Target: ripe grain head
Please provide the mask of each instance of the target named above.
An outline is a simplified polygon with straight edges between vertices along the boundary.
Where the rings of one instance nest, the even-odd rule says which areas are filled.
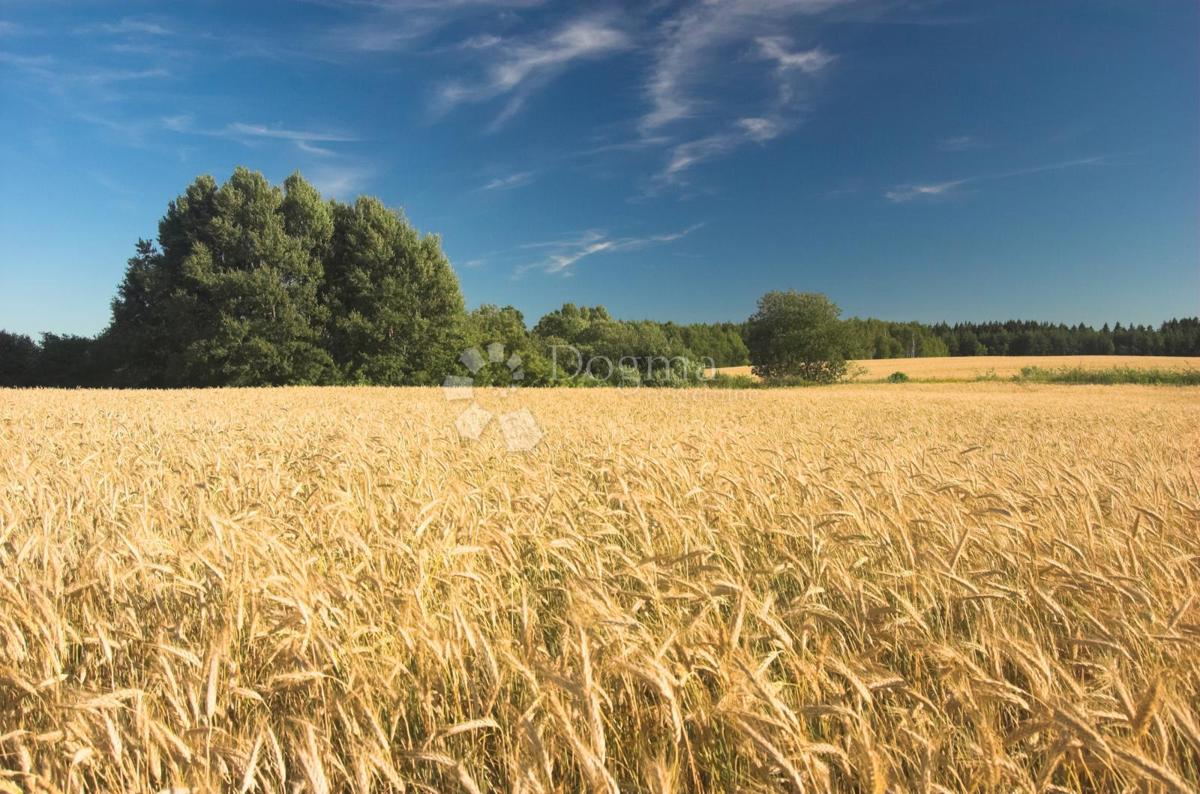
[[[797,391],[524,391],[514,397],[482,392],[482,401],[519,401],[536,415],[547,435],[532,453],[510,454],[496,434],[465,444],[453,431],[454,411],[436,390],[346,389],[137,393],[0,391],[0,645],[0,778],[30,790],[524,790],[776,791],[782,788],[1000,790],[1196,787],[1200,688],[1199,400],[1194,389],[909,384],[903,391],[851,386]]]

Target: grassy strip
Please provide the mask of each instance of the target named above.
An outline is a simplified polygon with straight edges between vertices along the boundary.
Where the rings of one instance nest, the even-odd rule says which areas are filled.
[[[1081,367],[1066,367],[1055,369],[1049,369],[1038,367],[1024,367],[1019,375],[1013,378],[1016,382],[1037,383],[1087,384],[1099,384],[1103,385],[1122,384],[1193,386],[1200,385],[1200,369],[1185,369],[1114,367],[1105,369],[1089,369]]]
[[[1200,386],[1200,368],[1140,368],[1121,366],[1097,369],[1076,366],[1055,368],[1028,366],[1015,375],[1001,375],[992,370],[971,376],[923,378],[911,377],[900,370],[882,378],[864,379],[857,375],[839,382],[843,384],[900,384],[909,383],[932,384],[967,383],[975,382],[1114,385],[1125,384],[1148,385]],[[826,385],[793,377],[780,377],[762,380],[746,375],[730,375],[719,373],[712,377],[704,380],[662,384],[643,384],[724,389],[763,389],[808,387]]]
[[[1118,367],[1092,369],[1081,367],[1046,368],[1040,367],[1023,367],[1019,375],[1003,376],[989,372],[966,378],[911,379],[898,377],[894,374],[886,378],[845,381],[859,384],[920,383],[1010,382],[1017,383],[1116,385],[1124,384],[1147,385],[1200,386],[1200,369],[1150,368]],[[783,378],[760,381],[744,375],[734,376],[718,375],[702,384],[710,388],[749,389],[814,386],[820,384],[789,378]]]

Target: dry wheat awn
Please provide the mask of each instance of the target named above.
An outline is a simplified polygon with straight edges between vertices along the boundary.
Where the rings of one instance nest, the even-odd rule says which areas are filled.
[[[1196,791],[1200,765],[1200,396],[1195,389],[912,384],[781,391],[530,390],[480,394],[487,408],[529,407],[547,434],[531,454],[509,454],[494,431],[475,444],[456,438],[453,407],[438,390],[361,389],[143,392],[0,391],[0,741],[0,791],[873,791]]]

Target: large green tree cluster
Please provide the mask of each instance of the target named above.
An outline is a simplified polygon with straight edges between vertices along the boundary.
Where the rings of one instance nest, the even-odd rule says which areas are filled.
[[[464,306],[458,283],[436,237],[419,235],[404,218],[375,199],[362,197],[351,205],[325,199],[297,173],[275,188],[260,174],[239,167],[224,185],[202,176],[172,203],[159,225],[159,246],[141,240],[114,301],[112,323],[104,337],[114,361],[115,386],[258,385],[358,382],[391,384],[436,382],[462,333]]]

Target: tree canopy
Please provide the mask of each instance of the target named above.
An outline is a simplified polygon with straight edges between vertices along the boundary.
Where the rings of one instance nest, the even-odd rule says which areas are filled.
[[[352,206],[325,199],[297,173],[278,188],[269,184],[262,175],[240,167],[223,186],[204,175],[171,204],[159,225],[159,248],[140,240],[113,305],[113,320],[105,335],[121,362],[113,376],[117,384],[134,386],[311,384],[341,382],[432,383],[444,368],[449,351],[461,335],[464,307],[457,280],[435,236],[420,236],[403,217],[375,199],[360,197]]]
[[[848,343],[845,325],[839,321],[840,309],[823,294],[791,291],[781,292],[768,292],[759,300],[757,312],[747,321],[746,336],[754,373],[764,378],[796,377],[811,382],[826,383],[838,380],[847,372],[846,355]]]

